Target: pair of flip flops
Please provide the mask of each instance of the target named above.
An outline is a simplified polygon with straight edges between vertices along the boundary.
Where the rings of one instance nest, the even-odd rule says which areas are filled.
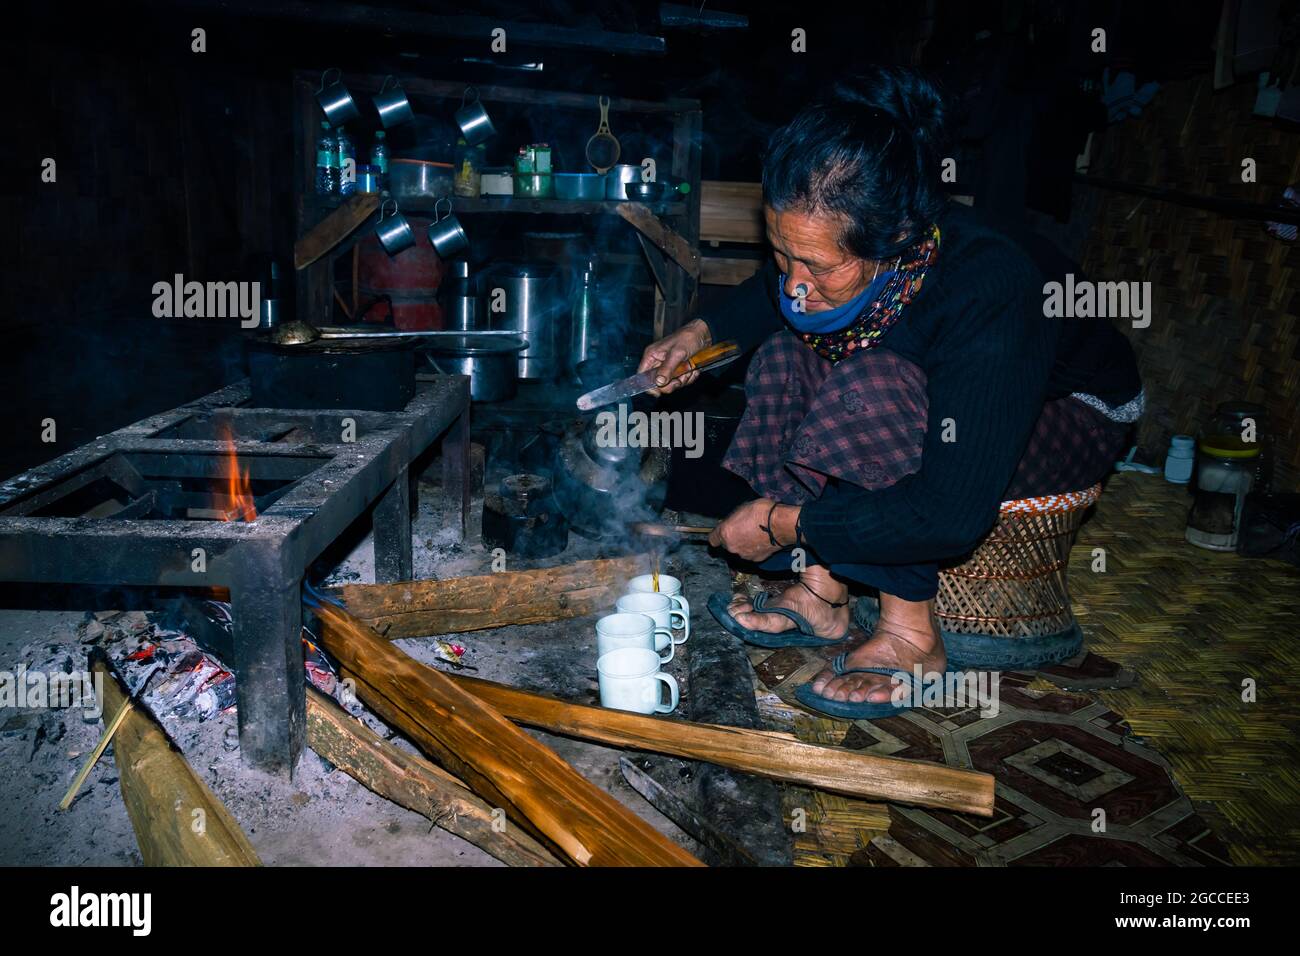
[[[745,627],[729,611],[731,595],[719,592],[711,595],[707,604],[711,613],[723,628],[746,643],[770,649],[824,646],[839,643],[849,637],[849,631],[839,638],[829,639],[816,635],[812,626],[804,616],[787,608],[768,606],[769,594],[760,591],[752,600],[753,612],[761,614],[776,614],[792,621],[796,628],[778,632],[764,632]],[[842,719],[874,719],[897,715],[911,706],[907,703],[858,701],[838,701],[812,692],[811,682],[796,689],[794,697],[808,708]],[[912,675],[897,668],[847,668],[846,654],[842,653],[831,662],[835,676],[854,673],[870,673],[890,676],[901,675],[900,680],[912,681]],[[904,700],[913,698],[909,691]]]

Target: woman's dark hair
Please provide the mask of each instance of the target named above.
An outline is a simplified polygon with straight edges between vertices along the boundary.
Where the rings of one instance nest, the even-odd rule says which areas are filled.
[[[939,186],[944,145],[945,105],[939,89],[919,71],[902,67],[874,66],[866,73],[836,82],[825,95],[818,97],[770,137],[764,157],[763,198],[773,209],[833,213],[846,222],[840,241],[846,251],[862,259],[892,259],[914,243],[942,209],[947,199]]]

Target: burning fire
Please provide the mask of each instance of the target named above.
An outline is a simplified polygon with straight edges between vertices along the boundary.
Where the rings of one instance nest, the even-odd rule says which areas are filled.
[[[255,500],[251,490],[251,481],[247,470],[241,470],[237,457],[233,437],[227,425],[223,439],[227,452],[224,458],[224,489],[225,501],[219,510],[223,512],[222,521],[254,521],[257,517]]]

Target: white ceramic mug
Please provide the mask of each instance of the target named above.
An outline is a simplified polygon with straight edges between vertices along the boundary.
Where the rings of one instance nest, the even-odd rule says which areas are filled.
[[[676,606],[669,594],[638,592],[625,593],[616,603],[617,611],[625,613],[637,613],[650,616],[654,620],[656,627],[671,630],[675,625],[683,628],[683,636],[679,639],[673,637],[672,642],[676,644],[685,643],[690,634],[690,622],[688,612]]]
[[[658,654],[646,648],[627,647],[602,655],[597,662],[601,706],[644,714],[673,712],[679,702],[679,687],[672,675],[660,672]],[[667,685],[671,697],[667,705],[662,702],[661,684]]]
[[[668,595],[675,605],[684,611],[688,620],[691,612],[690,604],[682,593],[682,582],[674,576],[659,574],[659,591],[655,592],[654,583],[654,574],[645,574],[630,579],[627,590],[632,593],[661,593]]]
[[[642,648],[653,651],[661,663],[672,662],[675,653],[671,630],[666,626],[660,627],[650,615],[642,613],[623,612],[604,616],[597,621],[596,628],[598,657],[619,649],[628,648]],[[659,654],[666,648],[668,652],[666,657],[659,658]]]

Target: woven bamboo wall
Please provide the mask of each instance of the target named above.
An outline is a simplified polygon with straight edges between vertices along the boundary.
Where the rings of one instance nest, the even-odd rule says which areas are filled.
[[[1277,448],[1277,487],[1283,491],[1300,487],[1300,243],[1285,243],[1268,236],[1259,225],[1152,200],[1104,191],[1085,249],[1083,265],[1093,280],[1151,281],[1154,305],[1149,329],[1124,328],[1138,353],[1150,407],[1138,434],[1146,460],[1162,465],[1170,434],[1195,432],[1222,400],[1249,400],[1268,406]],[[1253,202],[1276,202],[1287,184],[1300,181],[1300,130],[1252,115],[1253,83],[1214,93],[1208,77],[1167,84],[1141,116],[1107,129],[1090,172],[1119,180]],[[1241,161],[1249,156],[1257,161],[1257,184],[1241,182]]]

